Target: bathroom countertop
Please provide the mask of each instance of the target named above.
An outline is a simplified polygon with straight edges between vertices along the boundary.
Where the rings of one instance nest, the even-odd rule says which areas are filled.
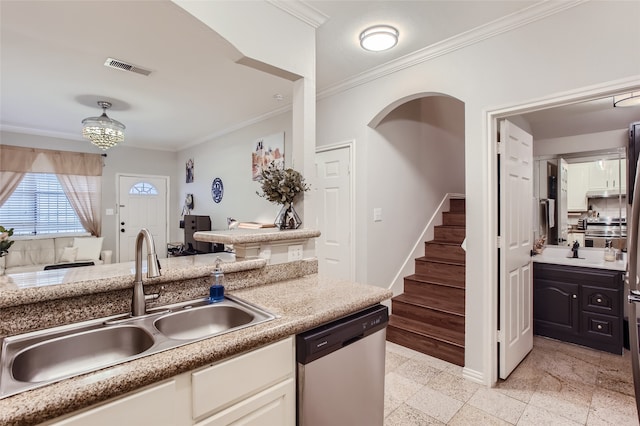
[[[383,288],[314,275],[228,292],[232,295],[263,308],[278,316],[274,320],[122,364],[62,381],[0,400],[0,425],[25,425],[36,424],[110,399],[188,371],[199,368],[239,353],[249,351],[368,307],[391,297],[392,292]]]
[[[602,269],[625,271],[627,264],[627,254],[623,252],[623,260],[610,262],[604,260],[604,249],[600,248],[579,248],[578,253],[579,258],[572,258],[573,253],[570,247],[549,246],[544,249],[542,253],[532,256],[532,261],[539,263],[546,263],[589,268]]]
[[[229,244],[237,244],[256,243],[289,240],[315,238],[321,235],[319,230],[305,228],[301,229],[284,230],[280,230],[276,228],[267,228],[265,229],[242,229],[211,231],[199,231],[194,233],[193,238],[198,241]]]

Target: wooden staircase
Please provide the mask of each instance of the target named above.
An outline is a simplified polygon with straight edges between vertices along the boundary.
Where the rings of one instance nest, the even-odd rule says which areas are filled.
[[[387,340],[458,365],[464,366],[465,320],[465,252],[460,246],[465,237],[465,199],[450,199],[450,212],[443,212],[443,225],[434,227],[434,239],[425,243],[425,256],[415,259],[415,274],[404,278],[404,293],[392,298],[392,313],[387,331]]]

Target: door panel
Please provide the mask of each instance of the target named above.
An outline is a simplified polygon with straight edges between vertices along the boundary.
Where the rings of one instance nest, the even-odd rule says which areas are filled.
[[[318,204],[318,227],[321,231],[321,235],[317,240],[316,245],[319,273],[326,276],[343,279],[352,279],[351,238],[351,177],[349,168],[351,152],[350,147],[345,147],[316,153],[316,165],[318,198],[316,197]]]
[[[533,184],[532,137],[521,129],[504,119],[500,124],[500,138],[502,146],[500,161],[500,235],[503,242],[500,252],[500,333],[503,337],[500,342],[499,361],[501,378],[506,378],[533,347],[533,328],[532,324],[533,304],[532,272],[530,255],[533,234],[532,221]]]
[[[135,259],[135,240],[140,229],[145,228],[149,229],[154,239],[157,256],[166,257],[167,229],[167,178],[161,177],[137,176],[119,176],[118,186],[119,190],[119,212],[118,223],[119,245],[119,262],[131,261]]]

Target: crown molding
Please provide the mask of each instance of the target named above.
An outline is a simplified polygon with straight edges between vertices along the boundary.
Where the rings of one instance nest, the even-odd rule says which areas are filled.
[[[191,142],[175,150],[178,151],[208,142],[246,127],[279,115],[292,110],[292,103],[279,108],[252,118],[215,132],[203,137],[196,139]]]
[[[356,75],[338,83],[329,86],[318,91],[316,99],[319,100],[348,90],[394,73],[477,43],[487,39],[510,31],[584,3],[590,0],[557,1],[544,1],[486,24],[431,45]]]
[[[329,16],[314,8],[310,5],[302,1],[269,0],[265,0],[268,2],[314,28],[317,28],[323,24],[328,20]]]
[[[86,141],[79,134],[75,134],[35,128],[12,125],[0,124],[0,131],[39,136],[78,141]]]

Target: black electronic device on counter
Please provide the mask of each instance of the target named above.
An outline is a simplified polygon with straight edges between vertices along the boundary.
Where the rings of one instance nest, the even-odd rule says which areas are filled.
[[[184,215],[184,234],[185,238],[184,245],[184,249],[181,255],[187,255],[200,254],[224,251],[224,245],[206,242],[198,241],[193,238],[193,233],[201,231],[211,231],[211,220],[209,216],[199,215]]]

